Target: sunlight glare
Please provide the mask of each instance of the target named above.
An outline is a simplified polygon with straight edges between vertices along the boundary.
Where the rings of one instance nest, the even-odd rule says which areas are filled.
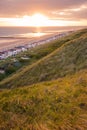
[[[40,27],[41,26],[45,26],[47,23],[48,18],[45,16],[41,14],[37,13],[38,14],[35,14],[31,16],[26,16],[28,15],[24,16],[23,15],[23,20],[26,24],[27,25],[31,24],[31,26]]]

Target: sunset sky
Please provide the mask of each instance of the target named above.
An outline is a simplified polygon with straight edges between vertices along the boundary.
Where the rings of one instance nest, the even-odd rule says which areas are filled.
[[[86,26],[87,24],[87,0],[0,0],[0,26],[65,26],[70,25],[77,26],[81,25],[82,26]]]

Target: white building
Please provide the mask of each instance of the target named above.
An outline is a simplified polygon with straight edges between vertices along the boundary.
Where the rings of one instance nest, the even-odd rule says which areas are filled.
[[[1,69],[0,70],[0,74],[5,74],[5,70]]]
[[[1,61],[2,59],[6,59],[7,57],[7,52],[5,50],[4,52],[0,52],[0,57]]]

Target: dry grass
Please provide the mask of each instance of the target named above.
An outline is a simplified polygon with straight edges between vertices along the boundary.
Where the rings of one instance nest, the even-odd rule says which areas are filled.
[[[11,130],[9,129],[16,130],[14,129],[21,130],[70,130],[86,130],[87,128],[87,70],[86,70],[78,72],[74,75],[70,76],[66,76],[65,78],[61,78],[58,80],[51,81],[49,82],[45,82],[22,88],[15,89],[9,90],[5,90],[1,92],[0,93],[0,129],[3,130]]]

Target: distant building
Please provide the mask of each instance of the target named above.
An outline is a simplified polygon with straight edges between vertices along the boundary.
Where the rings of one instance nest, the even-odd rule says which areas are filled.
[[[26,56],[20,58],[23,60],[29,60],[30,58]]]
[[[0,74],[5,74],[5,70],[4,69],[0,69]]]
[[[4,52],[0,52],[0,58],[1,60],[6,58],[7,56],[7,52],[5,50]]]

